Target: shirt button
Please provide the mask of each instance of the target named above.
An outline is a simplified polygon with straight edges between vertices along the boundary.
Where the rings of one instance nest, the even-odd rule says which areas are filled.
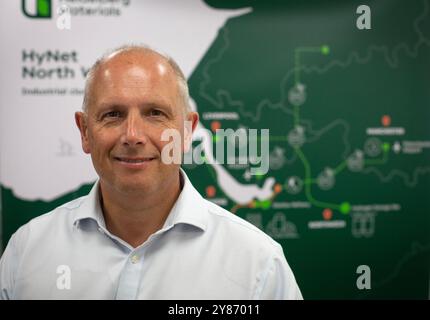
[[[133,255],[131,258],[131,260],[132,264],[136,264],[139,260],[139,257],[137,255]]]

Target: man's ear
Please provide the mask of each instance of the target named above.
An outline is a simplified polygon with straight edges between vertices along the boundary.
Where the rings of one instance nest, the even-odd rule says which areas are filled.
[[[81,138],[82,148],[85,153],[89,154],[90,152],[90,147],[88,137],[88,136],[87,115],[85,113],[81,112],[75,112],[75,121],[78,128],[80,132]]]
[[[192,142],[192,135],[196,128],[198,124],[199,120],[199,116],[197,112],[189,112],[186,117],[185,127],[184,138],[184,152],[188,152],[191,146]]]

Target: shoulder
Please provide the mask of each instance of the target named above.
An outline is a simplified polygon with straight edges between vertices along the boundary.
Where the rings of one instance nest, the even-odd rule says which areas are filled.
[[[64,229],[60,228],[73,223],[74,211],[81,206],[87,196],[83,196],[61,205],[48,212],[34,218],[19,228],[12,236],[10,242],[14,242],[14,246],[21,246],[26,242],[33,240],[35,238],[39,238],[45,236],[49,233],[58,232]]]
[[[32,219],[27,224],[32,227],[37,227],[51,224],[52,223],[59,223],[65,220],[73,219],[73,212],[80,207],[88,196],[83,196],[73,200],[69,202],[63,204],[46,213]]]
[[[216,252],[221,253],[219,261],[222,261],[222,268],[225,275],[230,279],[244,288],[249,288],[252,292],[252,298],[259,299],[301,299],[302,297],[294,276],[285,256],[281,245],[265,233],[247,221],[209,201],[205,200],[209,218],[208,230],[211,237],[208,249],[216,248]]]

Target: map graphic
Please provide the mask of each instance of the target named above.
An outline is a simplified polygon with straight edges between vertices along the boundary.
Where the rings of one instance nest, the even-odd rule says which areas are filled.
[[[392,288],[407,288],[417,296],[426,297],[428,290],[429,257],[430,205],[428,201],[430,173],[429,85],[430,21],[429,2],[417,1],[407,7],[388,1],[372,7],[373,30],[361,31],[354,26],[354,2],[340,4],[333,2],[318,6],[316,1],[307,6],[291,0],[281,6],[277,1],[253,6],[252,13],[229,19],[189,80],[192,96],[202,119],[200,130],[211,130],[215,135],[215,128],[270,128],[270,171],[264,175],[249,175],[249,166],[231,165],[210,165],[186,168],[192,180],[200,179],[199,190],[204,190],[208,198],[258,226],[281,243],[305,293],[318,298],[323,290],[325,298],[401,297],[403,293]],[[352,289],[356,266],[367,264],[373,271],[374,287],[366,293]],[[422,257],[408,264],[408,273],[397,264],[407,257],[412,260],[411,251]],[[272,20],[264,18],[276,4],[278,10]],[[249,5],[246,1],[229,2],[229,7]],[[311,7],[316,7],[310,16],[299,14]],[[207,1],[215,7],[223,7],[222,2]],[[216,147],[204,147],[210,154]],[[213,143],[203,139],[203,144]]]

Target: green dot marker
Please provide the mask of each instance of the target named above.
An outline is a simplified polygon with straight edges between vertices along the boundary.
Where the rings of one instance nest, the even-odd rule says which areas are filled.
[[[206,159],[207,160],[205,156],[202,156],[201,158],[203,161],[203,163],[206,163]]]
[[[271,201],[269,200],[263,200],[265,201],[261,201],[261,208],[264,209],[269,209],[271,205]]]
[[[330,53],[330,49],[329,46],[325,45],[324,45],[322,46],[321,47],[321,53],[324,55],[328,55]]]
[[[340,204],[340,208],[339,208],[341,213],[344,214],[348,214],[350,211],[351,210],[351,206],[349,202],[344,202]]]
[[[257,180],[261,180],[262,179],[264,175],[260,172],[257,172],[256,174],[256,178]]]
[[[390,144],[386,142],[382,144],[382,148],[384,152],[388,152],[390,149]]]
[[[218,142],[219,138],[219,136],[215,135],[213,137],[213,142]]]

